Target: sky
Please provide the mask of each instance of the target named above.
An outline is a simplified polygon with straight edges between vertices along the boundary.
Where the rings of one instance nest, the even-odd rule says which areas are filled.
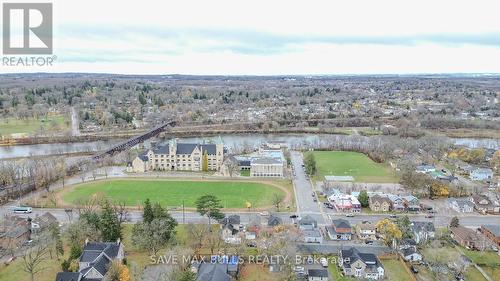
[[[467,1],[433,0],[376,0],[324,0],[283,1],[275,0],[222,0],[199,1],[187,0],[119,0],[54,0],[54,54],[58,57],[51,67],[16,67],[0,65],[0,73],[21,72],[85,72],[135,74],[198,74],[229,75],[292,75],[359,74],[459,73],[500,73],[500,1],[474,0]]]

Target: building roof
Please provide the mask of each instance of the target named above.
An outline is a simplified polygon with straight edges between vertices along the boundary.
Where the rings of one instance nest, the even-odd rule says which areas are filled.
[[[500,237],[500,225],[483,225],[482,227],[486,229],[492,233],[496,237]]]
[[[228,216],[223,218],[220,222],[221,225],[233,224],[240,224],[240,216],[238,215],[230,215]]]
[[[314,219],[309,215],[305,215],[302,219],[299,220],[298,224],[301,225],[313,225],[315,228],[317,225],[317,221]]]
[[[281,218],[274,215],[271,215],[268,219],[268,226],[276,226],[282,224],[282,220]]]
[[[200,263],[198,268],[196,281],[230,281],[230,276],[227,272],[228,268],[228,264],[216,263]]]
[[[275,158],[267,157],[259,157],[251,160],[251,165],[257,164],[266,165],[277,165],[282,164],[282,161],[279,160]]]
[[[451,227],[450,230],[453,234],[453,235],[457,236],[461,239],[467,241],[477,241],[481,239],[481,238],[477,232],[473,230],[462,226],[457,226],[459,227]]]
[[[329,176],[325,176],[325,180],[327,181],[342,182],[353,182],[354,180],[355,179],[351,176],[343,176],[327,175]]]
[[[343,219],[334,219],[336,220],[332,220],[332,223],[335,228],[349,228],[350,230],[351,226],[350,224],[347,220]]]
[[[328,277],[328,271],[324,269],[308,269],[308,276],[311,277]]]
[[[353,247],[349,249],[345,250],[341,250],[341,255],[343,259],[348,258],[350,259],[349,263],[347,263],[343,262],[343,266],[349,268],[351,264],[358,260],[361,260],[366,266],[369,271],[375,271],[379,267],[383,267],[381,263],[375,254],[369,253],[364,253],[360,252],[357,248]]]
[[[435,227],[433,223],[432,222],[428,222],[416,221],[411,223],[412,230],[415,232],[433,232],[435,231]]]
[[[319,230],[315,229],[313,230],[304,230],[302,231],[305,237],[322,237],[321,232]]]
[[[402,253],[404,257],[406,257],[416,253],[419,254],[414,247],[408,247],[410,248],[406,248],[402,250]]]

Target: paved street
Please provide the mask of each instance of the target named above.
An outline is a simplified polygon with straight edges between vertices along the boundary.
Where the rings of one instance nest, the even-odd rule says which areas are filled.
[[[297,203],[297,213],[301,216],[310,215],[317,220],[319,224],[325,224],[326,222],[322,213],[318,202],[314,202],[312,197],[313,189],[310,181],[306,177],[305,171],[302,166],[303,162],[302,156],[301,152],[293,151],[291,153],[291,161],[295,171],[295,176],[293,176],[293,179]]]

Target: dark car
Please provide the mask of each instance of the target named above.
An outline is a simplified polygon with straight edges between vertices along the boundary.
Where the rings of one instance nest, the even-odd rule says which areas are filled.
[[[419,272],[417,268],[412,265],[410,268],[412,272],[416,274],[417,273]]]
[[[373,245],[373,241],[371,240],[367,240],[366,239],[365,244],[369,245]]]
[[[298,215],[294,214],[290,216],[291,219],[295,219],[298,218]]]

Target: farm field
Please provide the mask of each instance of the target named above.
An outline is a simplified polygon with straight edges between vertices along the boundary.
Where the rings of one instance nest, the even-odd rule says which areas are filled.
[[[13,118],[1,119],[0,122],[0,135],[5,136],[9,136],[12,134],[23,134],[21,133],[29,134],[34,132],[42,128],[47,131],[59,130],[67,127],[64,116],[60,115],[56,116],[52,116],[47,118],[21,120]]]
[[[137,206],[141,204],[148,198],[154,202],[158,202],[165,206],[172,207],[176,207],[181,206],[183,201],[186,207],[195,207],[195,200],[199,197],[206,194],[212,194],[218,197],[225,208],[245,208],[245,204],[248,200],[255,208],[270,206],[273,194],[277,193],[284,197],[286,202],[290,197],[286,188],[278,184],[258,182],[230,181],[181,181],[137,179],[120,179],[118,180],[105,180],[86,183],[76,185],[67,190],[63,191],[62,197],[64,202],[72,204],[83,198],[89,198],[90,196],[99,195],[107,196],[113,200],[124,202],[128,206]]]
[[[393,170],[387,165],[374,162],[369,157],[364,154],[356,152],[340,151],[315,151],[306,153],[313,153],[317,166],[317,173],[314,178],[317,180],[323,180],[325,175],[348,176],[353,176],[356,182],[385,183],[394,183],[398,181],[398,179]]]

